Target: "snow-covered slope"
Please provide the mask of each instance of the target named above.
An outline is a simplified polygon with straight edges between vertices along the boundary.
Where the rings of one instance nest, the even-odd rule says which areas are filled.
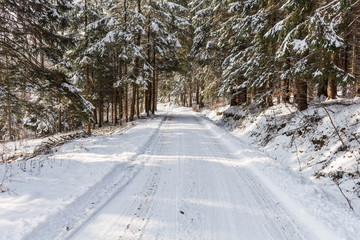
[[[341,201],[347,204],[348,200],[356,212],[360,212],[360,174],[359,170],[360,158],[360,99],[351,100],[339,99],[321,103],[315,102],[306,111],[298,112],[294,106],[287,104],[276,105],[259,114],[259,110],[239,107],[232,107],[226,106],[212,111],[208,110],[203,111],[204,115],[229,130],[237,137],[260,148],[281,164],[322,186]]]

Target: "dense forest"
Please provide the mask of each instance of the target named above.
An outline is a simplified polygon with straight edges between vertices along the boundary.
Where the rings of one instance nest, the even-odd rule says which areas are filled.
[[[158,101],[170,101],[190,107],[200,107],[228,103],[232,105],[250,105],[262,109],[282,102],[294,104],[303,112],[314,99],[354,98],[360,93],[360,0],[354,0],[237,0],[195,0],[191,1],[181,0],[135,0],[0,0],[0,134],[3,140],[13,140],[36,134],[46,134],[84,128],[89,132],[96,127],[101,127],[106,123],[116,125],[139,118],[141,113],[155,114]]]

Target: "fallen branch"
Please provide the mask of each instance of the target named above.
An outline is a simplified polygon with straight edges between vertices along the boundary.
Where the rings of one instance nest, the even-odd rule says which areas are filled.
[[[331,116],[326,108],[322,105],[320,106],[324,109],[328,116],[330,120],[331,124],[333,127],[336,133],[344,148],[345,150],[346,148],[346,146],[344,142],[339,133],[339,132],[336,127],[333,121]]]
[[[354,211],[354,210],[351,203],[350,198],[349,200],[343,192],[340,186],[340,183],[335,179],[333,179],[334,182],[343,196],[346,200],[351,210]]]

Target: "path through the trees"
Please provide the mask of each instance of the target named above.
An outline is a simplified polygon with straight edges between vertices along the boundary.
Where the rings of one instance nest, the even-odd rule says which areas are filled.
[[[71,234],[70,239],[235,239],[333,239],[331,231],[319,223],[314,225],[314,219],[306,213],[299,215],[303,210],[292,205],[273,191],[264,181],[259,179],[247,164],[250,160],[255,161],[260,155],[253,154],[251,149],[246,150],[239,142],[232,141],[219,134],[219,129],[198,115],[189,111],[176,111],[165,114],[163,123],[140,158],[146,158],[145,163],[139,172],[111,201],[102,208],[91,218]],[[240,149],[247,151],[247,156],[254,156],[254,159],[241,159],[235,152]]]

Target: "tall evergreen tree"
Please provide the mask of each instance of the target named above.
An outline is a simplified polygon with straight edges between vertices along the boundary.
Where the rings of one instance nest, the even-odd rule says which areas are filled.
[[[61,107],[63,111],[80,121],[89,115],[93,107],[81,96],[79,91],[71,84],[66,74],[69,66],[63,59],[64,52],[72,43],[72,39],[62,33],[67,23],[64,13],[73,8],[69,2],[60,0],[55,2],[41,0],[17,1],[2,0],[0,3],[2,11],[1,18],[0,36],[1,88],[6,94],[7,101],[1,101],[1,108],[6,110],[8,114],[13,113],[17,118],[16,124],[28,126],[39,131],[54,132],[56,127],[56,105],[62,102],[58,99],[64,99],[68,103]],[[14,138],[12,130],[15,125],[9,121],[7,127],[10,134],[9,138]]]

